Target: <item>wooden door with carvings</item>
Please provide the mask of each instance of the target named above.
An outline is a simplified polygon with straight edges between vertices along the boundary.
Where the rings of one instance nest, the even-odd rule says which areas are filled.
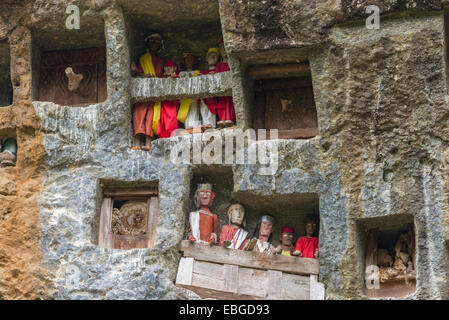
[[[297,77],[291,78],[256,80],[255,113],[253,118],[254,128],[275,129],[279,129],[279,138],[301,138],[312,137],[318,134],[317,123],[317,114],[314,99],[312,83],[310,77]]]
[[[106,55],[105,48],[91,48],[89,49],[46,52],[42,54],[41,58],[40,73],[39,96],[39,101],[50,101],[61,105],[76,106],[83,106],[105,101],[107,97],[106,76]],[[68,67],[72,67],[74,74],[81,74],[83,77],[77,89],[72,92],[69,88],[69,81],[65,71]]]

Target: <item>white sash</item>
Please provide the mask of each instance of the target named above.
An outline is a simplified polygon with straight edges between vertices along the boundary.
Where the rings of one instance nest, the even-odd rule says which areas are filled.
[[[234,235],[232,243],[227,247],[231,249],[236,249],[240,248],[241,245],[246,239],[248,232],[241,228],[239,228],[239,229]]]

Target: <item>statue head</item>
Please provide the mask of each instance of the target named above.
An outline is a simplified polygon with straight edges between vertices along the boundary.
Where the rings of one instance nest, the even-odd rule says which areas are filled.
[[[199,184],[197,189],[195,193],[195,197],[194,201],[197,208],[206,207],[210,207],[212,204],[214,197],[215,199],[215,194],[212,190],[212,185],[208,183],[202,183],[204,184]]]
[[[219,45],[219,49],[221,57],[222,55],[223,60],[227,60],[227,53],[224,46],[224,42],[223,39],[221,39]]]
[[[229,220],[229,224],[231,224],[236,225],[236,226],[245,228],[246,226],[246,222],[245,211],[244,207],[240,204],[232,204],[228,209],[227,213]]]
[[[147,49],[150,53],[154,55],[161,49],[163,45],[163,41],[161,35],[157,34],[158,33],[154,33],[149,35],[145,38],[145,44]]]
[[[315,236],[318,230],[318,219],[314,216],[310,216],[306,219],[305,224],[305,231],[307,236],[312,237],[310,236]]]
[[[187,70],[193,70],[193,69],[195,62],[195,58],[193,54],[191,53],[184,53],[183,56],[183,61],[184,65]]]
[[[177,66],[174,61],[170,60],[167,60],[164,65],[164,74],[167,76],[169,76],[177,72]]]
[[[268,215],[263,215],[260,219],[256,227],[252,236],[252,238],[257,238],[263,241],[267,241],[269,242],[271,241],[272,233],[274,226],[275,220],[273,216],[266,214]]]
[[[209,66],[214,66],[217,64],[219,56],[219,49],[217,48],[209,48],[206,55],[206,60]]]
[[[280,238],[281,245],[285,247],[289,247],[293,244],[295,239],[294,236],[294,228],[284,226],[282,229],[281,233]]]

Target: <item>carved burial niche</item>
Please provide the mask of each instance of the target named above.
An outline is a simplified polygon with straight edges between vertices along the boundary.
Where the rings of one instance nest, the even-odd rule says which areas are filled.
[[[254,102],[253,125],[254,129],[278,129],[278,137],[281,139],[306,139],[318,135],[318,130],[317,113],[315,105],[312,82],[309,66],[308,64],[291,64],[287,65],[279,65],[248,68],[247,75],[255,79],[254,88],[255,93]]]
[[[10,54],[9,45],[8,41],[1,41],[0,44],[0,107],[8,106],[12,104],[13,100],[13,90],[11,81],[10,70]]]
[[[65,51],[53,51],[43,53],[41,57],[40,72],[39,95],[39,101],[50,101],[61,105],[82,106],[105,101],[107,96],[106,79],[106,57],[105,48],[92,48],[88,49]]]
[[[416,291],[416,239],[413,220],[410,216],[401,216],[402,218],[393,217],[375,218],[364,222],[361,230],[365,255],[364,268],[365,294],[371,298],[380,298],[389,297],[400,298],[405,297]]]
[[[7,128],[0,130],[0,168],[12,167],[16,166],[17,156],[17,152],[18,148],[17,145],[17,141],[15,129],[11,128]]]
[[[104,248],[117,249],[152,248],[154,243],[155,231],[159,209],[158,208],[158,199],[157,188],[147,188],[143,189],[105,189],[101,209],[99,237],[99,246]]]
[[[85,106],[105,101],[107,97],[106,74],[106,54],[105,27],[103,17],[94,15],[87,17],[83,17],[81,29],[68,29],[50,20],[45,24],[36,24],[32,31],[32,46],[33,50],[32,63],[32,77],[33,87],[32,98],[36,101],[49,101],[65,106]]]

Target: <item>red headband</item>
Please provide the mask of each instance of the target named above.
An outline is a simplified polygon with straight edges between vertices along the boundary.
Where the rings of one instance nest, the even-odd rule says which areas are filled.
[[[283,227],[282,230],[281,234],[282,233],[289,233],[294,234],[294,228],[290,227]]]
[[[170,60],[167,60],[164,65],[164,67],[177,67],[177,66],[174,61]]]

